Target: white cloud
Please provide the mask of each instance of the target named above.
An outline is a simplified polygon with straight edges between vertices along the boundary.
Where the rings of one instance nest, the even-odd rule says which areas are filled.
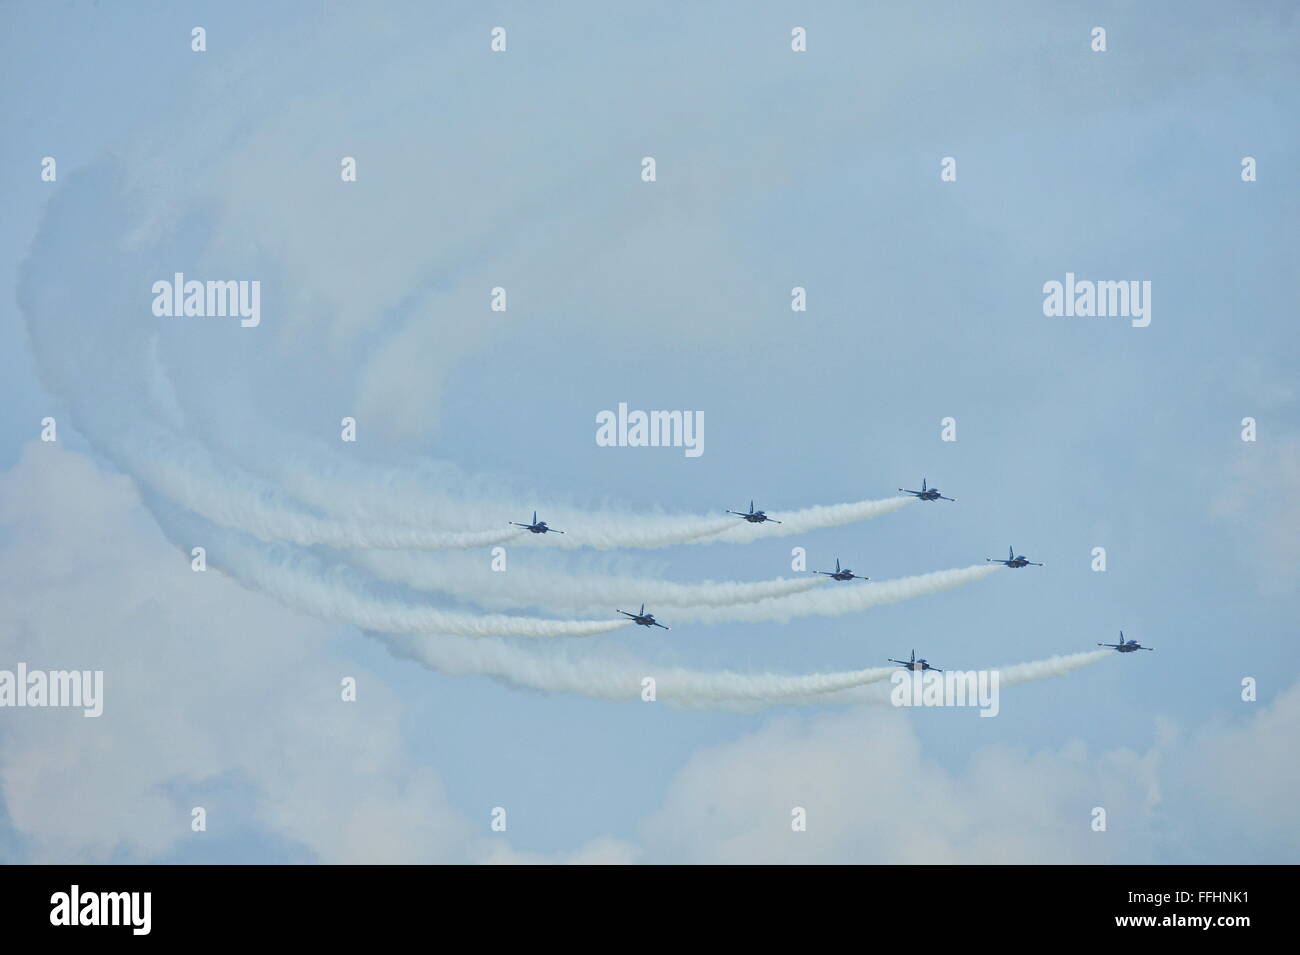
[[[1035,751],[1000,744],[976,747],[963,767],[948,767],[925,756],[912,718],[900,712],[864,708],[835,715],[773,720],[752,734],[696,754],[671,783],[664,805],[643,824],[644,861],[715,863],[979,863],[987,864],[1144,863],[1187,860],[1209,845],[1215,853],[1264,841],[1293,858],[1300,841],[1300,813],[1295,802],[1300,772],[1284,755],[1300,725],[1299,683],[1238,728],[1214,723],[1183,741],[1166,725],[1158,726],[1154,744],[1143,753],[1122,745],[1092,752],[1079,740]],[[806,810],[807,831],[791,831],[792,809]],[[1106,809],[1107,830],[1091,829],[1093,807]]]
[[[1300,728],[1300,680],[1269,701],[1242,705],[1250,708],[1251,717],[1231,724],[1211,724],[1197,731],[1178,764],[1188,789],[1205,795],[1201,822],[1207,827],[1218,827],[1224,819],[1250,822],[1247,828],[1251,841],[1267,844],[1294,863],[1300,851],[1300,764],[1293,758],[1294,741]],[[1239,853],[1246,845],[1239,838],[1234,849]]]
[[[11,709],[3,711],[0,788],[11,823],[30,847],[30,862],[64,862],[154,858],[250,821],[223,817],[220,806],[209,805],[209,833],[191,833],[189,807],[175,795],[181,789],[203,806],[206,786],[218,801],[230,777],[254,790],[254,825],[302,846],[321,862],[466,861],[478,856],[474,830],[448,803],[436,775],[412,762],[401,745],[400,703],[380,680],[329,652],[333,639],[354,634],[295,614],[215,573],[196,573],[152,524],[128,480],[100,470],[90,459],[54,446],[31,443],[13,469],[0,477],[0,608],[7,625],[0,634],[0,665],[104,670],[104,715],[90,720],[73,710]],[[357,703],[340,701],[340,680],[348,675],[360,683]]]

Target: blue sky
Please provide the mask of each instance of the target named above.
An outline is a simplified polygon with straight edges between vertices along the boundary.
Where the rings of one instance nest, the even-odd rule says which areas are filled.
[[[1296,16],[1290,5],[962,5],[706,4],[617,12],[595,5],[381,5],[374,11],[237,4],[5,7],[4,188],[0,545],[14,627],[0,634],[1,656],[122,674],[104,724],[29,711],[0,723],[1,851],[29,861],[354,861],[1295,861],[1297,771],[1286,767],[1300,713],[1294,633],[1300,565],[1300,431],[1295,392]],[[689,580],[760,580],[789,574],[791,546],[883,579],[978,563],[1010,544],[1047,565],[859,614],[606,635],[561,651],[702,668],[810,673],[878,665],[915,647],[939,664],[971,669],[1077,652],[1124,631],[1159,649],[1007,691],[997,720],[961,710],[901,713],[831,707],[716,713],[521,691],[482,677],[430,673],[348,626],[301,615],[219,577],[199,584],[110,456],[78,430],[78,420],[129,418],[144,405],[138,345],[152,339],[176,391],[188,435],[248,471],[274,476],[288,447],[398,473],[430,460],[453,462],[465,493],[509,487],[514,519],[548,507],[712,514],[756,500],[771,512],[888,495],[925,477],[959,499],[792,538],[619,553],[518,552],[526,564]],[[155,320],[142,290],[172,272],[262,281],[262,326]],[[594,415],[616,406],[703,411],[706,453],[596,446]],[[1042,285],[1065,277],[1150,280],[1153,321],[1044,317]],[[891,838],[883,822],[910,809],[937,821],[932,844]],[[107,795],[46,800],[59,768]],[[809,839],[790,842],[790,800],[811,801]],[[351,712],[333,699],[340,675],[357,675],[363,692]],[[190,806],[217,806],[207,834],[188,831]],[[33,443],[48,414],[60,418],[58,448]],[[1091,833],[1088,812],[1107,804],[1112,831]],[[359,418],[356,445],[337,442],[341,416]],[[486,830],[491,807],[509,809],[508,833]],[[340,157],[357,157],[358,182],[339,182]],[[808,312],[790,312],[791,287],[808,288]],[[489,52],[489,29],[507,28],[508,51]],[[486,307],[496,285],[510,292],[506,314]],[[807,27],[808,52],[790,51],[791,27]],[[41,157],[57,157],[58,182],[40,181]],[[206,27],[208,51],[190,51],[191,27]],[[939,181],[943,156],[957,158],[957,182]],[[1259,701],[1240,701],[1242,678],[1258,679]],[[1092,27],[1107,28],[1107,52],[1089,50]],[[1259,181],[1241,181],[1243,156],[1257,158]],[[657,158],[657,182],[638,176],[645,155]],[[1240,441],[1245,416],[1258,420],[1258,441]],[[1095,546],[1107,548],[1108,571],[1089,569]]]

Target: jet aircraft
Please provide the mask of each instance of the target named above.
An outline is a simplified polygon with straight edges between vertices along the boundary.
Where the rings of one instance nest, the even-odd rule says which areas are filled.
[[[642,604],[639,612],[634,614],[629,612],[618,610],[618,612],[632,619],[636,625],[645,626],[655,626],[660,627],[666,630],[670,630],[671,628],[657,622],[654,617],[653,613],[646,614],[644,604]]]
[[[915,656],[915,651],[912,649],[910,661],[903,661],[890,658],[888,662],[894,662],[907,669],[918,672],[928,670],[932,670],[936,672],[943,672],[940,668],[932,667],[924,658],[918,659]]]
[[[898,488],[899,491],[912,495],[921,500],[927,501],[931,501],[940,499],[955,502],[955,499],[946,497],[940,494],[939,488],[928,488],[924,477],[921,491]]]
[[[531,523],[508,522],[512,525],[522,527],[535,534],[544,534],[549,532],[563,534],[564,532],[548,526],[545,521],[538,521],[537,512],[534,511]]]
[[[836,564],[836,572],[830,572],[814,571],[814,573],[828,576],[839,581],[846,581],[854,579],[868,580],[868,577],[853,574],[849,568],[841,569],[840,562],[837,557]]]
[[[1027,566],[1043,566],[1043,564],[1029,561],[1022,555],[1015,555],[1013,547],[1009,547],[1009,554],[1006,560],[986,558],[986,562],[994,562],[1003,564],[1008,567],[1017,569]]]
[[[763,510],[754,511],[754,503],[751,499],[750,508],[748,512],[737,512],[729,510],[725,513],[733,514],[741,517],[745,520],[752,523],[760,523],[770,521],[774,523],[783,523],[767,516]]]
[[[1137,640],[1131,640],[1125,641],[1123,632],[1120,630],[1120,642],[1117,644],[1109,644],[1099,643],[1096,645],[1108,647],[1115,649],[1121,653],[1127,653],[1139,650],[1152,650],[1155,648],[1146,647],[1142,646]]]

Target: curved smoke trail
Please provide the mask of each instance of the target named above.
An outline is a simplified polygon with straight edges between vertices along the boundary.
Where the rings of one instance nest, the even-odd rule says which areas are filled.
[[[452,494],[447,491],[449,481],[477,488],[482,483],[441,462],[414,462],[405,470],[366,465],[331,457],[325,460],[301,442],[292,453],[267,456],[258,466],[295,498],[342,519],[426,526],[487,526],[520,509],[521,492],[497,491],[498,499],[490,499],[481,489],[474,495]],[[787,536],[863,521],[894,512],[916,500],[910,496],[834,504],[772,513],[773,521],[754,524],[732,515],[707,516],[653,511],[642,513],[606,509],[590,510],[559,503],[546,505],[541,516],[565,535],[535,535],[517,542],[569,549],[655,548],[687,543],[742,542]]]
[[[1113,655],[1113,651],[1101,650],[1054,656],[1043,660],[987,669],[998,670],[1000,687],[1012,686],[1065,675],[1080,668],[1095,664]],[[864,689],[852,688],[846,691],[835,692],[827,702],[855,704],[890,705],[889,688],[876,687]]]
[[[120,422],[106,433],[87,430],[97,443],[111,450],[127,469],[166,497],[214,523],[249,533],[261,540],[350,549],[464,549],[540,537],[501,521],[501,529],[435,530],[403,524],[376,525],[363,520],[340,520],[317,516],[288,499],[281,488],[250,475],[216,458],[206,447],[157,425],[137,422]],[[570,525],[561,535],[545,534],[545,546],[576,548],[660,547],[715,539],[741,542],[760,538],[771,524],[753,525],[735,518],[719,519],[680,517],[655,518],[652,524],[636,522],[623,526],[608,523],[592,528]],[[775,537],[869,519],[901,508],[911,498],[890,499],[810,508],[785,514]],[[356,500],[356,494],[336,488],[336,498]]]
[[[226,573],[248,589],[261,592],[289,606],[319,618],[346,623],[362,629],[399,634],[451,634],[477,638],[502,636],[536,638],[587,637],[609,633],[631,624],[627,619],[591,620],[554,620],[493,614],[485,615],[458,613],[430,605],[411,602],[402,597],[374,594],[346,565],[326,565],[310,553],[294,548],[239,539],[239,535],[195,517],[158,496],[144,498],[167,537],[187,551],[194,544],[204,545],[210,568]]]
[[[796,594],[759,600],[753,603],[711,607],[686,607],[674,613],[674,620],[701,623],[784,621],[797,616],[815,615],[832,616],[864,610],[936,593],[983,579],[1003,569],[1001,565],[984,564],[946,570],[892,580],[863,582],[853,581]]]
[[[656,699],[678,707],[699,708],[751,709],[766,705],[890,705],[889,687],[877,686],[899,670],[893,667],[796,676],[766,673],[744,674],[727,671],[695,671],[629,660],[576,659],[563,655],[537,653],[498,642],[473,641],[460,638],[426,641],[371,632],[369,636],[386,644],[394,655],[415,661],[428,669],[449,675],[490,677],[516,688],[569,693],[601,700],[641,701],[646,677],[655,679]],[[1103,659],[1107,654],[1087,652],[1003,668],[1002,685],[1012,685],[1061,675]]]
[[[570,693],[596,699],[616,701],[642,701],[646,678],[654,679],[656,699],[680,707],[750,708],[764,704],[816,704],[822,696],[887,679],[895,668],[876,668],[801,676],[769,673],[747,674],[725,671],[697,671],[628,660],[617,661],[603,658],[573,658],[562,655],[534,653],[496,641],[481,642],[455,638],[426,641],[370,631],[367,635],[386,644],[394,655],[414,661],[431,670],[455,676],[477,675],[492,678],[517,688]]]
[[[129,471],[165,497],[216,524],[248,533],[263,541],[281,541],[306,546],[320,545],[339,548],[413,549],[436,550],[492,546],[512,540],[528,532],[516,527],[474,531],[439,531],[400,526],[345,522],[313,515],[285,498],[281,490],[247,475],[215,458],[205,447],[156,427],[133,424],[114,435],[98,435],[99,443],[113,450]]]
[[[350,562],[378,577],[419,590],[451,595],[490,609],[544,608],[550,611],[583,615],[608,613],[613,606],[644,603],[656,609],[721,606],[790,595],[820,588],[825,584],[825,577],[783,578],[754,582],[712,581],[681,583],[659,579],[524,566],[515,558],[505,573],[493,571],[488,562],[478,555],[436,555],[411,551],[362,551],[349,555]]]

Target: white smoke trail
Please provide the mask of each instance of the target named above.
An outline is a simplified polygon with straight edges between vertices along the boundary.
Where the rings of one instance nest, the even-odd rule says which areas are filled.
[[[1059,655],[1040,661],[1029,662],[1000,668],[1000,683],[1005,686],[1020,684],[1063,675],[1077,669],[1097,663],[1113,655],[1113,650],[1096,650],[1067,655]]]
[[[566,526],[565,535],[559,539],[557,546],[569,549],[587,547],[602,550],[616,548],[656,548],[705,541],[727,529],[730,525],[722,520],[685,516],[673,516],[634,518],[625,523],[617,523],[608,519],[602,524],[595,524],[601,518],[595,514],[582,515],[561,511],[560,519]]]
[[[266,482],[225,464],[229,475],[224,483],[243,493],[233,501],[211,492],[190,498],[204,506],[192,508],[218,522],[246,530],[261,538],[342,547],[399,548],[403,528],[418,527],[411,548],[430,550],[493,545],[521,533],[512,527],[506,538],[481,529],[503,524],[506,515],[522,520],[518,492],[487,492],[483,480],[467,476],[444,462],[416,461],[405,471],[347,461],[322,453],[317,446],[278,437],[276,449],[256,457],[257,470],[272,477]],[[559,504],[550,506],[543,515],[549,525],[564,533],[520,536],[514,543],[569,549],[658,548],[715,539],[741,543],[768,537],[786,536],[866,520],[898,510],[915,498],[895,498],[807,508],[781,514],[779,521],[752,524],[732,515],[711,516],[582,509]],[[191,442],[181,451],[196,459],[183,471],[162,471],[176,491],[172,495],[211,491],[201,480],[216,467],[214,455],[203,445]],[[150,392],[162,412],[177,408],[173,384],[152,343],[148,355]],[[332,521],[314,517],[283,498],[286,494],[337,519]],[[268,513],[262,505],[278,498],[285,514]],[[428,528],[462,529],[461,535],[431,532]],[[363,538],[375,543],[348,544],[343,541]],[[468,490],[458,494],[448,492],[448,484]]]
[[[493,614],[483,615],[459,613],[394,597],[371,594],[350,568],[340,565],[326,566],[306,552],[282,545],[272,546],[237,539],[235,534],[197,519],[172,504],[158,498],[145,500],[172,541],[203,542],[210,567],[228,574],[248,589],[267,594],[284,604],[320,618],[347,623],[362,629],[399,634],[450,634],[477,638],[502,636],[536,638],[588,637],[615,631],[631,624],[628,619],[586,620],[554,620]]]
[[[511,636],[536,638],[585,637],[611,632],[630,625],[630,620],[586,621],[561,621],[497,615],[476,615],[460,614],[433,607],[367,597],[344,585],[337,579],[305,574],[289,566],[241,558],[238,569],[231,572],[244,584],[260,590],[289,605],[316,616],[348,623],[363,629],[375,629],[391,633],[456,634],[476,637]]]
[[[489,609],[545,608],[550,611],[580,615],[608,614],[613,607],[644,603],[656,609],[737,604],[809,591],[825,585],[826,577],[784,578],[752,582],[714,581],[680,583],[658,579],[526,566],[516,556],[505,573],[495,571],[483,557],[457,554],[432,554],[410,551],[363,551],[350,555],[351,562],[377,576],[419,590],[454,595]]]
[[[678,707],[697,708],[749,709],[774,705],[890,705],[889,687],[878,686],[898,671],[897,666],[797,676],[767,673],[745,674],[726,671],[695,671],[629,660],[569,657],[564,646],[547,645],[545,654],[495,641],[475,641],[459,638],[429,640],[373,633],[367,635],[384,642],[395,655],[410,659],[431,670],[454,676],[476,675],[494,678],[514,687],[551,692],[564,692],[601,700],[641,701],[647,678],[654,679],[656,699]],[[1105,658],[1106,654],[1089,652],[1002,668],[1002,685],[1012,685],[1061,675]]]
[[[999,673],[999,687],[1012,686],[1065,675],[1077,669],[1097,663],[1111,655],[1113,651],[1101,650],[1054,656],[1047,659],[994,668]],[[851,704],[890,705],[890,687],[874,687],[865,689],[852,688],[846,691],[833,692],[825,702]]]
[[[789,512],[770,512],[771,516],[782,523],[767,522],[753,523],[737,518],[733,527],[712,539],[724,542],[747,542],[772,537],[806,533],[815,530],[849,524],[870,519],[897,511],[918,499],[911,497],[892,497],[878,500],[870,500],[832,505],[821,505]]]
[[[127,426],[117,435],[99,437],[99,442],[109,447],[128,470],[162,495],[214,523],[246,532],[264,541],[284,541],[305,546],[320,545],[342,548],[388,548],[453,549],[490,546],[508,541],[528,532],[515,527],[474,531],[438,531],[402,526],[377,526],[318,517],[287,501],[281,491],[216,460],[203,446],[174,436],[160,428],[136,424]]]
[[[1002,569],[1001,565],[983,564],[885,581],[852,581],[833,584],[808,592],[764,599],[752,603],[710,607],[685,607],[674,613],[673,622],[705,623],[784,621],[797,616],[816,615],[829,616],[855,612],[936,593],[986,578]]]
[[[340,548],[417,549],[440,550],[484,547],[506,542],[571,547],[665,547],[729,529],[730,518],[628,514],[613,518],[597,511],[591,526],[562,535],[532,535],[508,522],[522,516],[516,503],[499,507],[476,497],[479,481],[466,478],[466,499],[451,498],[444,490],[428,492],[428,501],[441,502],[441,510],[409,500],[391,512],[391,520],[377,521],[362,508],[341,503],[359,499],[360,489],[332,483],[316,505],[326,516],[310,511],[277,484],[258,477],[183,434],[185,423],[177,393],[161,362],[156,341],[129,324],[120,329],[92,322],[89,335],[80,326],[61,334],[78,302],[50,278],[38,282],[33,272],[25,270],[20,294],[42,379],[75,410],[78,429],[119,466],[167,498],[214,523],[249,533],[261,540]],[[287,449],[295,443],[286,436],[281,447],[266,446],[259,451],[268,467],[287,467],[286,473],[304,478],[314,470],[329,471],[328,461],[299,459]],[[86,378],[84,368],[112,364],[118,376],[101,381]],[[32,257],[47,269],[60,257],[48,254]],[[423,470],[457,470],[427,462]],[[371,483],[368,487],[386,502],[382,487]],[[586,519],[577,510],[569,512],[580,525]],[[131,387],[117,388],[118,377]],[[338,518],[339,510],[355,516]]]
[[[607,514],[571,512],[563,534],[532,535],[497,516],[499,529],[492,529],[482,503],[476,509],[485,514],[476,530],[436,530],[403,522],[377,525],[362,519],[341,519],[316,516],[287,498],[283,489],[219,460],[204,446],[157,426],[138,424],[99,438],[111,446],[130,471],[167,497],[215,523],[247,532],[262,540],[346,548],[443,550],[490,546],[507,541],[565,548],[655,548],[715,539],[743,542],[766,536],[783,536],[866,519],[895,511],[913,499],[901,498],[814,507],[785,514],[782,524],[750,524],[739,519],[664,515],[651,518],[611,518]],[[338,486],[329,501],[359,501],[356,490]],[[298,473],[311,473],[314,468],[304,465]],[[466,510],[462,509],[458,520],[466,521]]]
[[[563,534],[533,535],[505,520],[505,508],[492,509],[486,505],[456,508],[456,522],[473,524],[472,512],[483,514],[477,529],[432,529],[446,524],[447,515],[427,526],[413,525],[409,518],[381,525],[368,518],[341,519],[314,515],[288,496],[282,488],[217,458],[206,446],[157,425],[135,422],[104,433],[89,429],[99,444],[109,447],[120,464],[168,498],[216,524],[246,532],[261,540],[346,548],[446,550],[485,547],[509,541],[570,548],[663,547],[690,542],[731,528],[731,519],[682,516],[628,517],[621,524],[599,513],[587,519],[595,526],[565,529]],[[357,500],[356,489],[334,486],[329,502]],[[299,463],[298,474],[312,472],[314,465]]]
[[[429,669],[455,676],[476,675],[494,678],[515,687],[552,692],[564,692],[601,700],[634,701],[643,699],[647,678],[654,681],[655,699],[679,707],[707,707],[746,709],[765,704],[816,704],[821,696],[887,679],[895,668],[876,668],[799,676],[769,673],[746,674],[729,671],[698,671],[634,661],[597,658],[571,658],[558,646],[559,653],[538,654],[497,641],[472,641],[461,638],[422,640],[372,632],[367,635],[386,643],[395,655],[416,661]]]
[[[506,509],[499,509],[490,524],[486,515],[475,530],[436,530],[404,522],[377,525],[363,519],[340,519],[315,516],[287,497],[282,489],[217,459],[204,445],[178,437],[159,427],[136,425],[135,429],[99,437],[133,473],[175,502],[218,524],[249,533],[262,540],[346,548],[445,550],[490,546],[508,541],[569,548],[664,547],[690,542],[731,528],[729,520],[686,517],[660,517],[631,520],[622,525],[608,523],[589,528],[575,527],[560,534],[534,535],[505,521]],[[339,500],[355,498],[355,491],[341,487],[333,489]],[[464,508],[458,520],[467,520]]]
[[[479,482],[440,462],[413,462],[407,471],[365,466],[350,461],[326,460],[304,448],[292,454],[273,455],[259,466],[298,499],[335,516],[351,520],[452,527],[467,521],[476,526],[488,526],[515,511],[523,516],[518,499],[532,500],[533,496],[502,489],[490,494]],[[772,513],[776,521],[753,524],[733,515],[715,517],[650,511],[643,513],[605,509],[586,509],[560,503],[545,505],[540,516],[565,535],[531,535],[515,543],[570,549],[655,548],[687,543],[736,542],[781,537],[862,521],[897,511],[916,499],[909,497],[895,497]],[[475,493],[449,494],[448,483],[475,488]]]
[[[416,605],[364,596],[338,577],[302,573],[299,568],[257,559],[245,554],[239,557],[232,573],[246,586],[261,590],[282,602],[316,616],[348,623],[363,629],[373,629],[392,633],[453,634],[477,637],[510,636],[537,638],[586,637],[611,632],[630,625],[630,620],[584,621],[562,621],[508,616],[496,614],[480,615],[454,613],[436,607]],[[214,566],[227,566],[217,561]]]

